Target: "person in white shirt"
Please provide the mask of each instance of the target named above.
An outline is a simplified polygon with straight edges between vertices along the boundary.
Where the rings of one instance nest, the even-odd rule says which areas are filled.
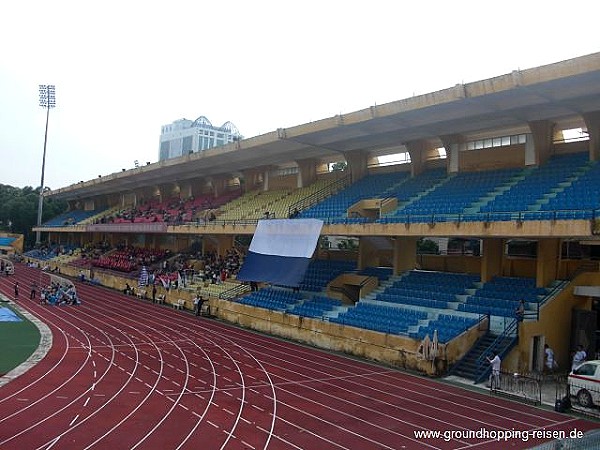
[[[576,369],[580,364],[586,360],[587,356],[587,354],[584,349],[582,345],[578,345],[577,350],[574,355],[573,357],[572,366],[572,370]]]
[[[496,387],[498,389],[500,381],[500,377],[501,359],[497,353],[493,358],[487,357],[488,362],[491,364],[492,372],[491,372],[489,381],[492,388]]]
[[[545,366],[544,368],[546,372],[550,373],[554,372],[555,368],[557,368],[557,364],[555,360],[555,357],[553,349],[547,344],[546,343],[544,347],[545,357]]]

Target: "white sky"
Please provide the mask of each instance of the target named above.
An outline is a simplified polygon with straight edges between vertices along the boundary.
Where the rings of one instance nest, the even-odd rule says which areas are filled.
[[[204,114],[216,127],[230,120],[246,138],[339,114],[495,76],[600,51],[600,1],[547,1],[525,0],[486,1],[330,0],[249,0],[201,1],[105,0],[101,2],[23,0],[6,2],[1,6],[0,50],[0,184],[39,187],[44,136],[45,110],[39,106],[38,84],[56,84],[57,108],[51,109],[44,185],[54,189],[134,167],[134,160],[157,162],[160,127],[181,118],[194,119]]]

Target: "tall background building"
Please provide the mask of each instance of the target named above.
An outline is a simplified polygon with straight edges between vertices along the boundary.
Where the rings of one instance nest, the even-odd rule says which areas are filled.
[[[194,121],[186,119],[177,120],[170,124],[162,126],[161,130],[159,152],[159,161],[177,157],[187,154],[202,151],[223,145],[242,139],[242,137],[237,128],[234,124],[228,121],[219,127],[214,126],[205,116],[200,116]]]

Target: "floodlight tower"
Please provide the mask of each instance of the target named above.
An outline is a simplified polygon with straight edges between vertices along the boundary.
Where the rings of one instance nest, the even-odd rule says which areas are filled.
[[[43,153],[41,175],[41,179],[39,197],[37,217],[37,225],[38,229],[36,232],[36,245],[41,244],[41,232],[39,229],[41,226],[42,218],[44,187],[44,182],[45,164],[48,128],[49,114],[50,108],[54,108],[56,106],[55,91],[55,85],[39,85],[39,102],[40,106],[46,108],[46,120]]]

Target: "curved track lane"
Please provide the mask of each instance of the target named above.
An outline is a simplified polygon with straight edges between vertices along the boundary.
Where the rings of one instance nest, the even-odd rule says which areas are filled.
[[[53,335],[53,345],[46,357],[34,367],[0,389],[0,449],[200,449],[353,449],[362,448],[395,449],[420,449],[499,448],[494,440],[458,439],[416,439],[414,432],[420,430],[533,429],[584,430],[597,427],[591,422],[466,390],[402,372],[291,343],[126,296],[107,289],[76,283],[82,306],[43,306],[22,297],[17,303],[48,325]],[[0,290],[11,298],[14,278],[24,287],[34,281],[48,284],[47,275],[18,263],[16,277],[0,277]],[[510,448],[528,448],[539,441],[512,440]]]

